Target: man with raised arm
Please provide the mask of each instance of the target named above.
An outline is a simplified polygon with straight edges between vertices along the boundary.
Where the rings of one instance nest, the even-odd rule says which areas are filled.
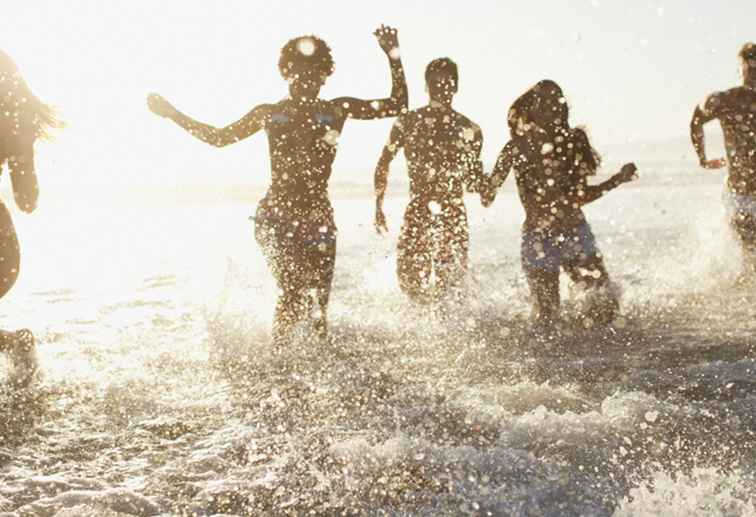
[[[314,36],[303,36],[290,40],[281,51],[278,70],[288,83],[289,95],[277,103],[258,105],[238,121],[223,128],[216,128],[197,121],[180,112],[160,96],[153,94],[148,98],[149,107],[156,114],[170,119],[197,138],[211,145],[222,147],[242,140],[264,129],[268,136],[272,181],[268,192],[257,208],[255,219],[255,237],[277,282],[280,292],[275,312],[273,335],[275,345],[284,344],[294,325],[310,315],[315,303],[320,307],[315,316],[317,330],[322,335],[326,334],[326,316],[335,263],[337,233],[328,192],[328,184],[340,134],[348,118],[367,120],[396,116],[407,107],[407,88],[400,58],[397,30],[382,26],[374,32],[388,59],[392,82],[391,94],[386,98],[369,100],[347,97],[326,100],[319,97],[320,89],[335,68],[330,49],[324,41]]]
[[[467,269],[469,235],[466,211],[463,200],[464,191],[475,192],[488,192],[487,182],[480,159],[482,136],[480,128],[466,117],[452,108],[452,100],[458,89],[458,72],[456,64],[447,58],[433,60],[426,68],[425,77],[430,100],[428,105],[400,116],[394,124],[375,171],[376,210],[375,225],[379,233],[388,231],[383,206],[390,164],[400,149],[404,149],[410,181],[410,202],[406,210],[398,244],[397,269],[400,287],[412,300],[422,303],[438,301],[453,288],[461,284]]]
[[[740,240],[748,273],[756,273],[756,43],[747,43],[742,48],[739,55],[743,80],[743,85],[725,91],[711,94],[694,112],[690,127],[691,138],[701,166],[707,169],[717,169],[728,166],[728,175],[724,198],[731,225]],[[711,160],[706,157],[703,124],[718,118],[723,131],[727,158]]]

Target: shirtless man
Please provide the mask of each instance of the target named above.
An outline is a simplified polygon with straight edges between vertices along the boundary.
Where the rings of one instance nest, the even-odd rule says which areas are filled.
[[[456,64],[447,58],[433,60],[426,68],[425,77],[430,100],[428,105],[400,116],[394,124],[375,171],[376,210],[375,227],[379,233],[387,231],[383,204],[390,164],[400,149],[404,148],[410,180],[410,202],[406,210],[398,244],[397,269],[401,289],[414,301],[424,303],[438,301],[452,288],[460,285],[467,270],[469,236],[466,212],[463,200],[464,189],[470,192],[487,192],[487,183],[480,158],[482,135],[479,126],[452,108],[452,100],[458,89],[458,73]]]
[[[273,327],[273,339],[276,346],[284,344],[294,325],[310,315],[314,304],[313,295],[320,309],[316,315],[316,327],[320,335],[326,335],[326,316],[335,262],[337,233],[327,189],[339,137],[347,118],[366,120],[396,116],[407,107],[407,88],[400,58],[397,30],[383,26],[374,32],[388,59],[392,78],[390,97],[372,100],[344,97],[328,100],[319,98],[320,89],[334,69],[330,49],[324,41],[314,36],[305,36],[293,39],[282,48],[278,71],[288,83],[289,96],[276,103],[258,105],[238,121],[220,129],[197,121],[180,112],[160,96],[153,94],[148,98],[149,108],[158,115],[169,118],[195,137],[211,145],[221,147],[240,141],[264,129],[268,137],[272,179],[270,189],[258,206],[255,218],[255,236],[280,289]]]
[[[756,272],[756,43],[747,43],[742,48],[739,54],[744,85],[712,94],[699,106],[695,109],[690,126],[691,138],[701,166],[707,169],[717,169],[728,166],[728,175],[724,198],[731,225],[740,240],[748,270],[752,273]],[[718,118],[723,131],[727,155],[726,159],[708,160],[706,155],[703,124]]]

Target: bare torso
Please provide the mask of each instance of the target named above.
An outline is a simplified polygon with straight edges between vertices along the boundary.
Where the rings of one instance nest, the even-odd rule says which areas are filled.
[[[266,106],[263,125],[267,134],[271,164],[271,184],[267,198],[269,202],[283,203],[287,210],[294,213],[303,213],[327,201],[327,191],[333,163],[336,155],[338,140],[346,118],[342,108],[333,102],[317,99],[313,101],[304,102],[287,99],[276,104]]]
[[[729,187],[735,194],[752,196],[756,195],[756,89],[741,86],[719,93],[715,93],[708,98],[703,108],[705,113],[719,120],[724,134],[725,143],[729,173],[728,180]]]
[[[512,139],[507,145],[503,154],[510,156],[515,173],[519,196],[526,215],[524,230],[531,231],[557,232],[567,230],[585,222],[585,217],[578,199],[583,196],[587,185],[587,177],[590,173],[584,162],[589,159],[590,147],[582,131],[570,130],[557,135],[545,134],[530,134],[526,137],[519,136]]]
[[[482,172],[478,166],[481,140],[479,127],[464,116],[450,108],[426,106],[403,115],[396,123],[401,127],[402,143],[407,162],[410,181],[410,193],[413,201],[427,202],[434,201],[443,206],[462,205],[465,187],[477,181]]]

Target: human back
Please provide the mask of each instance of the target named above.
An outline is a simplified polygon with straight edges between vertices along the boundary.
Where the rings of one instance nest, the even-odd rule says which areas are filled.
[[[404,135],[404,149],[410,181],[410,193],[413,199],[418,199],[440,203],[461,202],[471,168],[475,163],[480,152],[481,143],[479,126],[455,110],[431,104],[402,115],[399,122],[402,126]]]
[[[320,198],[327,196],[327,189],[338,145],[338,140],[345,121],[344,113],[335,103],[320,99],[315,99],[310,102],[291,99],[286,99],[269,107],[269,114],[266,118],[265,127],[269,143],[271,170],[271,180],[270,195],[285,198],[292,208],[304,210]]]
[[[739,86],[723,92],[719,92],[712,95],[706,100],[704,109],[715,115],[719,121],[723,131],[729,172],[728,185],[733,192],[743,195],[756,195],[756,128],[756,89],[745,86]]]
[[[524,228],[529,231],[542,231],[553,233],[567,230],[585,222],[585,217],[581,206],[580,199],[586,187],[588,176],[594,175],[599,161],[583,129],[563,127],[551,132],[532,132],[525,136],[515,136],[508,145],[513,158],[513,166],[519,194],[526,216]]]

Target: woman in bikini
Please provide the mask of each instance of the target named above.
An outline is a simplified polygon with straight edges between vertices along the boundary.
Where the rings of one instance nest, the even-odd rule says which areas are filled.
[[[493,189],[501,185],[513,168],[520,198],[526,215],[522,230],[521,260],[533,298],[533,314],[537,324],[550,326],[558,322],[560,305],[559,282],[560,268],[565,270],[573,281],[591,292],[590,303],[583,316],[585,326],[612,322],[619,309],[618,295],[612,285],[594,236],[581,208],[622,184],[636,178],[636,166],[631,163],[624,165],[619,173],[599,185],[588,185],[588,177],[596,174],[601,159],[592,147],[584,130],[570,127],[568,106],[560,87],[553,81],[543,79],[514,102],[508,116],[511,138],[499,155],[491,181]]]
[[[319,98],[320,89],[334,69],[330,49],[324,41],[314,36],[303,36],[290,40],[281,51],[279,70],[289,87],[289,96],[276,103],[259,105],[238,121],[223,128],[215,128],[186,116],[161,97],[153,93],[148,99],[149,108],[155,113],[172,120],[197,138],[209,144],[220,147],[235,143],[264,129],[268,136],[272,181],[266,197],[259,203],[255,218],[255,236],[280,289],[273,326],[274,344],[283,344],[295,324],[310,315],[317,302],[316,327],[321,336],[327,332],[326,316],[335,262],[337,233],[327,189],[339,137],[347,118],[367,120],[396,116],[408,106],[407,88],[399,52],[397,30],[382,25],[374,33],[389,62],[392,79],[391,95],[387,98],[371,100],[344,97],[328,100]]]

